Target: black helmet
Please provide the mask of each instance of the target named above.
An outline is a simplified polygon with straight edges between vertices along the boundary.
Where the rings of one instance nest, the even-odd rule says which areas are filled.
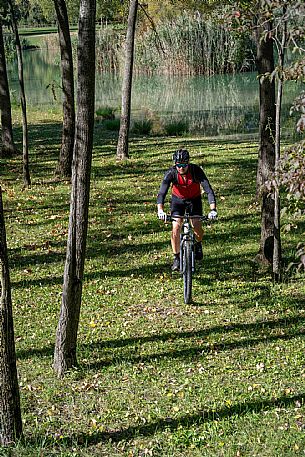
[[[173,155],[173,161],[176,163],[188,163],[189,161],[189,154],[188,150],[184,149],[178,149]]]

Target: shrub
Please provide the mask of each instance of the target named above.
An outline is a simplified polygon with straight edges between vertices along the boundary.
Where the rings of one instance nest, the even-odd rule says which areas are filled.
[[[164,124],[163,127],[166,134],[166,135],[171,136],[179,136],[188,133],[189,129],[189,125],[187,121],[183,120],[178,120],[176,121],[171,121]]]
[[[7,61],[14,61],[16,58],[16,51],[15,38],[13,34],[11,33],[7,33],[9,34],[4,35],[4,40],[5,54]],[[29,47],[29,45],[26,39],[22,37],[21,38],[21,45],[23,49],[25,49]]]
[[[132,129],[132,132],[135,134],[149,135],[150,134],[152,130],[153,124],[152,120],[148,119],[141,119],[143,120],[135,121],[134,121]]]
[[[282,213],[285,213],[291,216],[291,218],[299,217],[303,217],[305,213],[305,142],[303,141],[291,148],[286,150],[280,161],[277,172],[274,175],[267,183],[267,190],[272,191],[276,186],[284,191],[286,199],[283,204]],[[299,271],[303,267],[305,271],[305,243],[299,243],[296,248],[295,259],[296,261],[291,263],[288,267],[288,270],[295,265]],[[289,223],[285,227],[288,231],[295,225]]]
[[[119,131],[120,125],[120,119],[116,118],[117,119],[107,119],[103,121],[103,126],[106,130],[113,131]]]
[[[277,174],[277,178],[280,186],[285,190],[287,199],[286,202],[286,210],[290,213],[296,215],[305,215],[305,143],[301,142],[290,149],[286,151],[281,159]]]
[[[115,116],[116,108],[115,108],[108,106],[104,106],[106,107],[101,107],[97,109],[95,113],[97,118],[99,119],[106,120],[111,120],[115,119]]]

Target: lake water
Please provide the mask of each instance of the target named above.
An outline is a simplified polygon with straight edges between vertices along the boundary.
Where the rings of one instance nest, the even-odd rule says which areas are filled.
[[[132,102],[132,119],[154,118],[162,122],[187,121],[192,132],[215,135],[219,134],[257,132],[259,95],[258,94],[258,81],[255,73],[244,73],[233,75],[198,76],[192,77],[179,77],[135,75],[133,83]],[[59,54],[47,49],[24,51],[24,71],[27,102],[29,106],[40,106],[44,109],[54,106],[61,107],[61,82]],[[112,74],[96,74],[96,108],[110,106],[116,109],[119,116],[121,97],[121,78]],[[288,131],[293,130],[295,120],[289,116],[289,110],[293,100],[300,90],[299,86],[294,83],[285,84],[285,89],[283,109],[283,120],[284,128]],[[13,98],[19,100],[19,92],[16,63],[11,63],[8,67],[9,73],[10,87]]]

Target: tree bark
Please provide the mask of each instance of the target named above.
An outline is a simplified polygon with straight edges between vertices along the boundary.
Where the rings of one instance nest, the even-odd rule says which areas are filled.
[[[276,104],[276,120],[275,143],[275,174],[277,171],[281,155],[280,151],[281,143],[281,112],[283,88],[283,78],[282,71],[284,67],[285,47],[287,39],[287,22],[285,21],[284,23],[281,42],[279,46],[279,60],[278,64],[279,68],[277,97]],[[276,184],[274,195],[275,206],[274,225],[274,238],[273,269],[273,276],[275,281],[278,282],[281,280],[281,265],[282,261],[281,240],[280,211],[280,194],[278,186]],[[284,5],[283,10],[283,17],[285,14],[286,8]]]
[[[3,36],[3,24],[0,18],[0,105],[1,115],[2,137],[2,142],[1,157],[11,157],[16,151],[13,138],[12,118],[11,113],[11,106],[9,89],[6,64],[4,45]]]
[[[62,298],[59,321],[57,329],[54,358],[54,369],[58,376],[63,376],[67,370],[77,364],[76,350],[82,291],[88,221],[88,213],[93,140],[95,83],[95,0],[81,0],[78,33],[79,44],[78,49],[78,79],[77,102],[76,135],[72,168],[72,182],[69,226]]]
[[[131,97],[132,83],[133,69],[134,51],[135,29],[138,5],[138,0],[130,0],[130,4],[126,37],[125,44],[125,63],[122,87],[122,102],[119,134],[117,148],[117,154],[116,156],[118,160],[122,160],[128,158],[128,142],[130,123]]]
[[[275,81],[267,77],[260,80],[259,89],[259,98],[260,102],[259,109],[259,148],[257,174],[257,195],[261,202],[261,232],[260,247],[257,259],[260,263],[271,264],[273,257],[274,215],[274,198],[264,187],[264,183],[268,180],[274,171],[275,161],[275,119],[276,115],[275,100]],[[257,34],[257,67],[258,75],[262,75],[266,73],[272,73],[274,70],[273,38],[268,36],[268,32],[272,29],[272,22],[266,22],[263,28],[259,28]],[[266,34],[266,38],[262,37]]]
[[[75,112],[74,89],[74,79],[73,62],[72,47],[69,26],[68,15],[65,0],[54,0],[57,18],[61,58],[62,90],[63,88],[63,125],[61,149],[59,159],[55,173],[60,176],[65,177],[71,177],[72,171],[72,163],[75,134]]]
[[[22,121],[23,143],[23,179],[24,187],[28,187],[31,185],[31,181],[29,169],[29,163],[28,140],[28,129],[27,116],[26,99],[24,86],[23,63],[22,52],[18,29],[17,23],[15,17],[12,1],[10,0],[8,3],[10,8],[12,28],[15,36],[17,58],[18,70],[18,75],[20,90],[20,97],[22,112]]]
[[[22,426],[19,390],[17,374],[14,334],[11,294],[11,290],[7,251],[6,235],[3,211],[2,196],[1,186],[0,189],[0,285],[1,289],[0,306],[0,444],[5,446],[13,443],[22,435]]]

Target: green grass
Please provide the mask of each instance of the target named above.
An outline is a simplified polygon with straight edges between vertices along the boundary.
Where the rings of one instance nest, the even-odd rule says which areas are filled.
[[[53,33],[58,33],[58,27],[46,26],[44,27],[20,27],[19,32],[20,36],[26,36],[43,35]],[[76,31],[77,30],[77,26],[70,26],[70,30],[72,31]]]
[[[25,439],[10,450],[10,456],[118,456],[195,457],[200,456],[251,457],[303,456],[305,451],[304,362],[305,285],[303,275],[288,276],[280,286],[271,283],[269,273],[258,271],[252,260],[257,252],[259,236],[259,207],[254,203],[257,145],[249,139],[211,138],[130,138],[130,161],[121,164],[115,161],[116,134],[106,134],[100,124],[96,125],[91,185],[90,216],[83,296],[78,342],[78,368],[70,371],[64,379],[57,379],[51,370],[56,326],[59,313],[69,207],[69,183],[56,180],[53,174],[60,145],[60,116],[55,113],[45,114],[43,123],[38,122],[37,113],[32,113],[30,126],[32,187],[22,192],[21,157],[2,162],[1,184],[3,189],[12,286],[17,356]],[[203,166],[218,196],[219,222],[206,229],[202,267],[194,279],[194,304],[183,304],[181,278],[171,274],[170,226],[157,221],[155,199],[163,173],[171,164],[171,153],[182,144],[189,148],[194,161]],[[298,231],[284,234],[283,245],[286,264],[293,255],[293,247],[300,238],[305,225],[300,222]],[[0,456],[7,456],[9,451],[1,449]]]

